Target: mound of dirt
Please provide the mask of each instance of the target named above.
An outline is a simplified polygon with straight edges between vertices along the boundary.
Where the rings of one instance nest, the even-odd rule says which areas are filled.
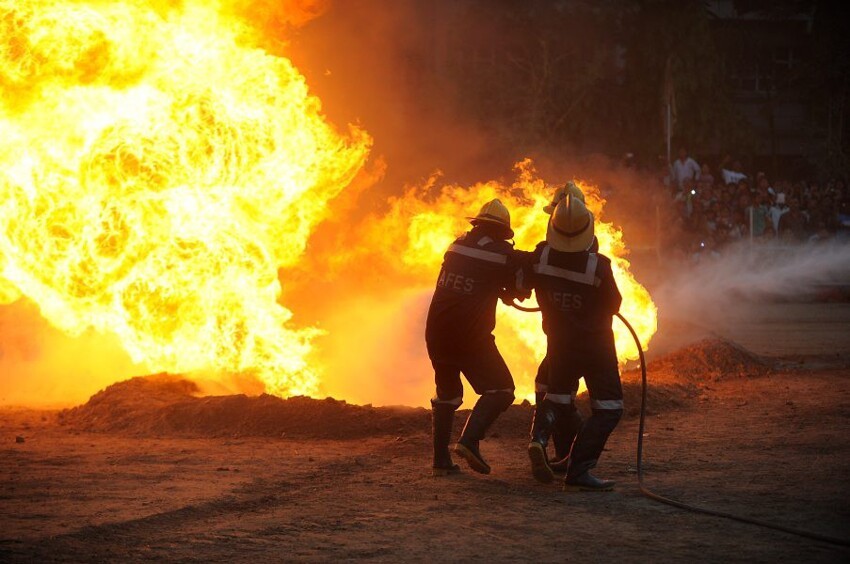
[[[385,434],[406,434],[430,428],[430,413],[423,408],[355,406],[330,398],[320,400],[300,396],[284,399],[265,394],[254,397],[242,395],[196,397],[198,389],[195,384],[179,376],[159,374],[154,376],[138,377],[114,384],[93,396],[86,404],[59,413],[59,422],[81,431],[116,432],[142,436],[197,436],[212,437],[255,436],[350,439]]]
[[[764,360],[734,343],[719,339],[704,339],[649,362],[647,366],[647,413],[651,415],[668,410],[687,406],[699,397],[707,383],[734,378],[761,376],[770,371],[770,365]],[[638,368],[622,373],[622,379],[626,416],[635,416],[639,414],[641,394],[641,374]]]
[[[760,376],[768,372],[770,367],[766,361],[734,343],[719,339],[705,339],[648,363],[648,378],[651,383],[655,378],[657,382],[694,382],[698,383],[736,378]]]
[[[158,374],[117,383],[94,395],[86,404],[59,413],[59,422],[81,431],[108,432],[145,436],[173,436],[214,437],[255,436],[330,439],[354,439],[380,435],[403,436],[430,432],[430,411],[422,408],[360,406],[329,398],[323,400],[301,397],[283,399],[265,394],[254,397],[243,395],[198,397],[199,389],[193,382],[176,375]],[[688,406],[701,394],[700,384],[724,378],[760,375],[768,371],[767,364],[744,349],[726,341],[705,340],[649,363],[647,408],[650,414]],[[526,436],[531,418],[532,406],[527,402],[513,406],[499,418],[491,433],[507,436]],[[635,370],[623,374],[623,387],[627,418],[639,414],[641,391],[640,372]],[[469,411],[462,410],[456,418],[456,435],[460,430]],[[589,414],[588,398],[585,394],[578,398],[579,409]],[[474,398],[468,398],[470,407]]]

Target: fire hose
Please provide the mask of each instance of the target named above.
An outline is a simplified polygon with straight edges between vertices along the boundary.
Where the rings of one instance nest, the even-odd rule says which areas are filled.
[[[637,333],[625,317],[619,313],[615,314],[626,327],[632,336],[638,349],[641,372],[641,402],[640,406],[637,444],[636,465],[639,491],[646,497],[658,502],[688,511],[727,519],[749,524],[815,540],[842,546],[850,546],[850,540],[830,536],[780,525],[751,518],[697,506],[689,504],[663,496],[652,491],[644,484],[643,459],[643,443],[645,423],[647,388],[647,373],[644,352]],[[521,306],[512,300],[507,304],[523,312],[540,312],[540,307],[532,308]]]

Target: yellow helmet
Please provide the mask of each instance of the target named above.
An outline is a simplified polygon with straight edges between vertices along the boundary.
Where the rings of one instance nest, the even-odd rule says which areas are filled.
[[[501,227],[505,230],[506,238],[512,238],[514,233],[510,225],[510,213],[506,206],[498,199],[494,199],[484,204],[476,217],[466,217],[473,225],[477,225],[483,223],[493,224]]]
[[[551,203],[543,207],[545,213],[551,215],[556,207],[557,203],[567,197],[567,195],[571,195],[585,203],[585,196],[579,187],[572,181],[568,181],[564,186],[557,188],[553,196]]]
[[[589,250],[594,240],[594,216],[587,208],[582,200],[570,194],[564,199],[557,203],[550,219],[547,231],[546,241],[555,250],[566,252],[579,252]]]

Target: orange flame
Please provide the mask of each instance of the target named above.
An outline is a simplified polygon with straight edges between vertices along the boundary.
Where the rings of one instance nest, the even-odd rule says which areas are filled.
[[[436,180],[389,201],[389,212],[364,224],[351,251],[332,249],[318,261],[306,261],[303,253],[318,225],[328,217],[328,203],[341,195],[364,165],[372,140],[356,126],[341,134],[323,119],[320,103],[290,61],[257,48],[251,30],[234,15],[244,11],[246,0],[130,0],[111,2],[68,0],[0,0],[0,305],[26,295],[52,325],[74,336],[88,329],[116,336],[133,359],[153,371],[246,375],[258,378],[269,393],[284,395],[319,393],[323,360],[318,328],[294,324],[291,310],[280,303],[282,277],[304,276],[305,265],[339,265],[367,255],[371,265],[394,271],[400,286],[430,292],[446,246],[468,227],[465,217],[496,196],[510,207],[518,248],[530,249],[545,236],[546,217],[541,210],[554,189],[535,174],[530,160],[518,164],[519,177],[511,186],[489,181],[472,187],[438,186]],[[546,350],[538,316],[500,307],[497,338],[524,396],[530,392],[534,369]],[[631,277],[620,230],[600,220],[596,226],[602,252],[612,258],[625,312],[646,344],[655,330],[656,312],[648,293]],[[621,360],[637,357],[635,348],[624,329],[614,326]],[[583,184],[590,208],[601,219],[604,201],[593,186]],[[323,10],[323,0],[289,0],[306,11],[297,22]],[[306,276],[323,277],[327,271],[310,270]]]
[[[88,328],[116,334],[133,359],[159,370],[186,372],[208,370],[257,375],[270,392],[284,395],[316,392],[319,374],[304,361],[318,330],[291,326],[291,311],[275,302],[281,291],[277,271],[298,262],[312,230],[327,214],[327,203],[346,187],[365,161],[371,139],[356,127],[343,136],[324,121],[319,100],[309,94],[304,79],[288,60],[250,47],[250,31],[203,0],[180,2],[89,2],[45,0],[1,0],[0,11],[0,299],[11,301],[21,292],[35,302],[52,325],[76,335]]]
[[[548,217],[541,209],[551,200],[555,188],[537,176],[531,160],[527,159],[515,165],[519,177],[509,186],[493,180],[470,187],[451,185],[436,187],[436,177],[425,185],[411,189],[402,197],[391,200],[391,212],[373,227],[374,241],[397,241],[394,246],[385,247],[388,263],[400,255],[402,264],[411,277],[424,286],[433,282],[446,249],[455,237],[470,228],[465,216],[474,215],[483,204],[494,198],[499,198],[509,207],[517,249],[532,250],[545,236]],[[623,298],[621,312],[633,325],[645,349],[657,327],[657,310],[646,289],[636,281],[631,273],[622,233],[615,225],[602,221],[605,202],[596,187],[580,180],[575,180],[586,196],[588,206],[596,218],[595,231],[599,242],[600,252],[611,258],[614,275]],[[533,381],[538,364],[545,354],[547,341],[542,331],[539,314],[524,313],[512,308],[499,306],[496,333],[500,348],[515,376],[518,397],[533,397]],[[620,362],[637,359],[638,352],[628,329],[616,322],[613,330]]]

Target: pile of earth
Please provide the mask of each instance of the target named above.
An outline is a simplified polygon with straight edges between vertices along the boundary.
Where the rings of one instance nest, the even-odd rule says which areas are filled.
[[[354,439],[381,435],[401,437],[430,433],[430,411],[423,408],[359,406],[331,398],[316,399],[300,396],[284,399],[266,394],[250,397],[245,395],[199,396],[199,389],[193,382],[177,375],[157,374],[116,383],[92,396],[86,404],[60,412],[58,422],[79,431],[117,433],[141,436],[231,437],[250,436],[334,439]],[[731,376],[751,376],[764,374],[768,368],[762,361],[731,343],[708,339],[650,363],[647,402],[649,414],[689,406],[701,392],[700,383]],[[493,435],[524,437],[527,433],[534,406],[524,400],[502,415],[492,430]],[[639,369],[622,374],[627,418],[639,414],[641,389]],[[578,408],[588,414],[590,408],[585,394],[578,398]],[[456,432],[460,430],[468,412],[462,409],[456,419]]]
[[[736,344],[723,339],[704,339],[648,362],[647,367],[647,414],[653,414],[685,406],[700,395],[710,382],[763,376],[771,370],[770,363]],[[641,392],[641,373],[639,367],[622,373],[622,379],[626,417],[639,415]]]
[[[704,383],[732,379],[762,376],[770,371],[770,364],[756,355],[732,342],[719,339],[704,339],[659,358],[648,363],[647,369],[650,381],[664,382],[668,381],[675,382]]]
[[[97,393],[85,404],[59,413],[59,423],[81,431],[106,432],[145,436],[183,436],[226,437],[249,436],[352,439],[385,434],[405,435],[429,429],[430,413],[423,408],[358,406],[330,398],[316,399],[300,396],[284,399],[266,394],[251,397],[246,395],[198,396],[199,390],[196,384],[178,375],[158,374],[139,377],[116,383]]]

